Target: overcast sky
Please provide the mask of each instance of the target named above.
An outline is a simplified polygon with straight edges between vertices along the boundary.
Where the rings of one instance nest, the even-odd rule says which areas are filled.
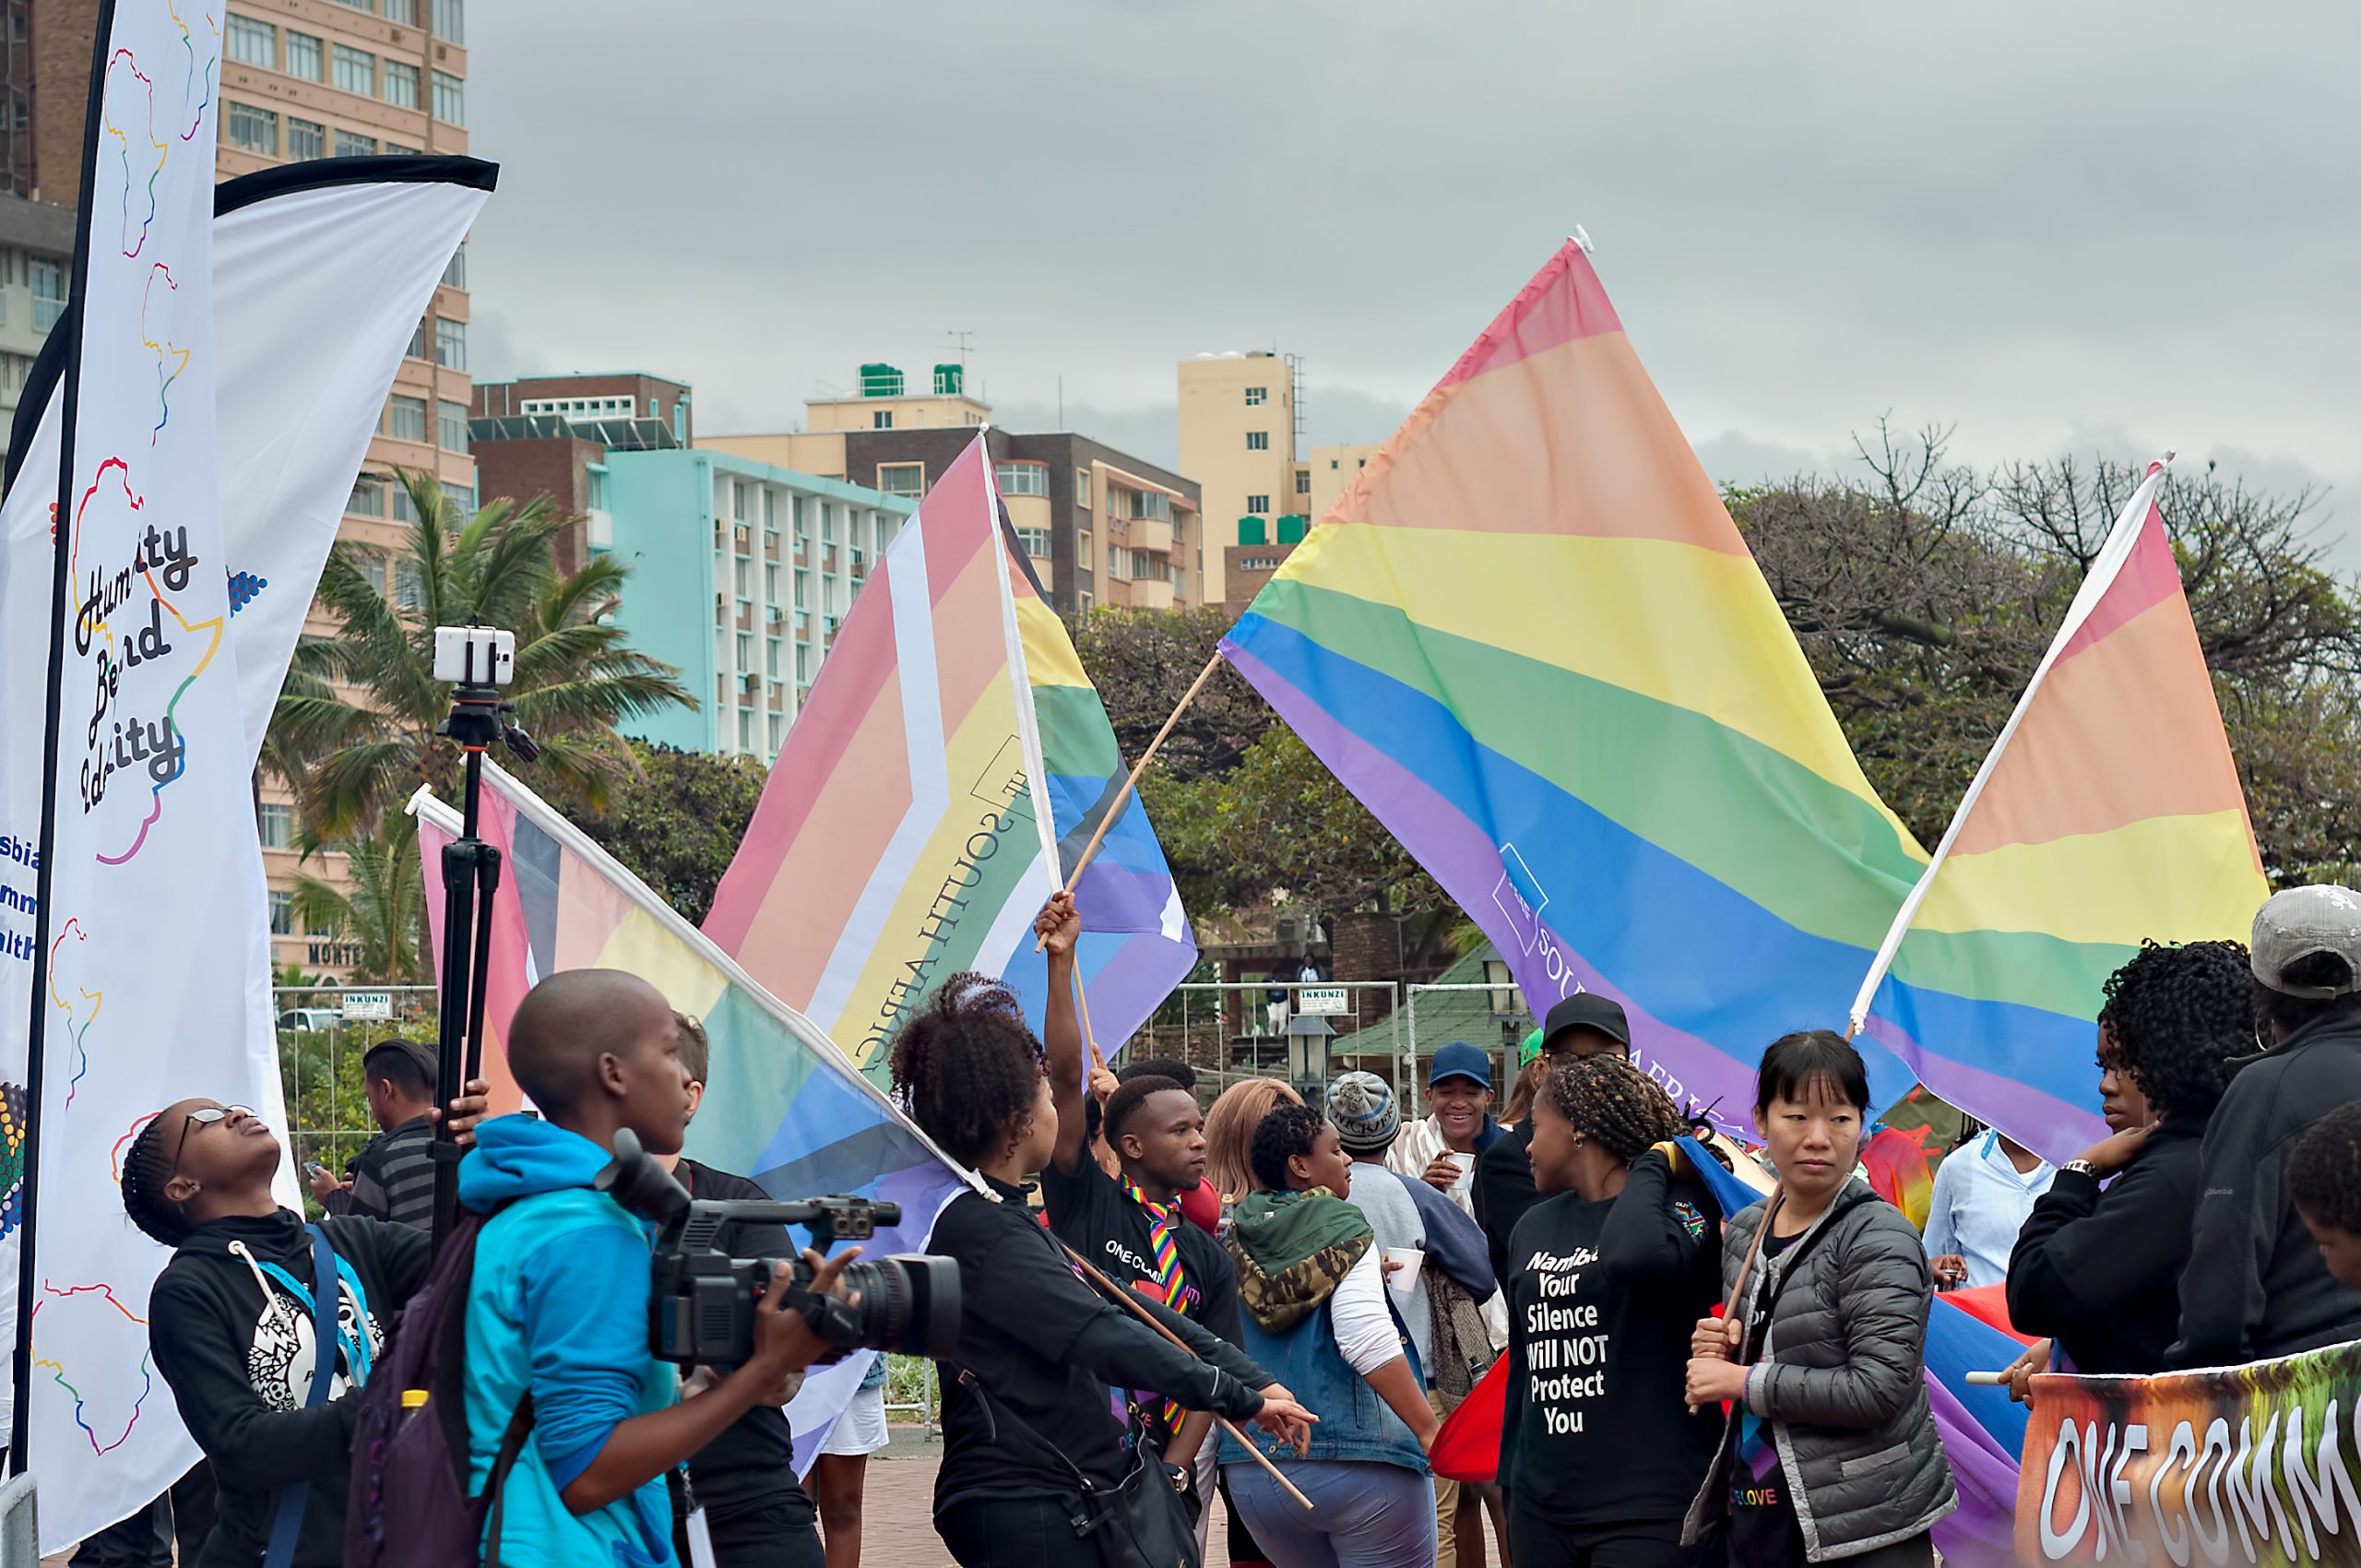
[[[2141,457],[2170,445],[2268,486],[2331,485],[2329,529],[2361,565],[2361,132],[2353,113],[2361,13],[2349,0],[2226,6],[2177,0],[1991,0],[1972,8],[1856,3],[1492,4],[1488,0],[480,0],[468,11],[472,149],[505,167],[470,247],[475,374],[640,368],[693,383],[703,432],[792,429],[808,395],[848,388],[863,360],[923,371],[971,330],[970,373],[1012,428],[1050,428],[1062,396],[1067,426],[1169,462],[1177,360],[1199,351],[1268,346],[1304,355],[1311,441],[1381,440],[1577,222],[1643,360],[1717,480],[1833,469],[1877,417],[1957,424],[1956,455],[1977,463],[2077,450]]]

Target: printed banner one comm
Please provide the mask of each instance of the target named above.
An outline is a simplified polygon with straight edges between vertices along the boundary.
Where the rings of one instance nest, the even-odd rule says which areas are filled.
[[[2016,1526],[2019,1562],[2361,1565],[2361,1341],[2236,1368],[2150,1377],[2047,1377],[2036,1379],[2021,1477]]]

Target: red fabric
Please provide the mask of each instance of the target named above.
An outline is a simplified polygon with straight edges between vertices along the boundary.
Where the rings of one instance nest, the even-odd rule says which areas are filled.
[[[1178,1193],[1177,1197],[1184,1218],[1188,1222],[1210,1235],[1217,1234],[1221,1218],[1221,1203],[1219,1195],[1208,1181],[1202,1180],[1195,1187]]]
[[[1429,1456],[1434,1473],[1445,1479],[1488,1484],[1496,1481],[1501,1442],[1509,1359],[1501,1354],[1461,1405],[1443,1422]]]
[[[1939,1294],[1936,1299],[1939,1303],[1948,1303],[2023,1344],[2031,1345],[2035,1339],[2013,1329],[2006,1303],[2004,1284],[1980,1288],[1958,1289]]]

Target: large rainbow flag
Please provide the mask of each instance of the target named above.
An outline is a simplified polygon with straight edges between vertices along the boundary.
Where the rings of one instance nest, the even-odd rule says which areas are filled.
[[[1931,1088],[2056,1161],[2099,1137],[2092,1035],[2105,980],[2145,940],[2243,939],[2269,890],[2212,683],[2155,494],[2164,473],[2153,465],[2104,544],[2051,646],[1964,801],[1932,862],[1899,914],[1855,1002],[1854,1019],[1910,1063]]]
[[[493,908],[485,1023],[493,1044],[504,1039],[516,1005],[537,980],[557,970],[592,967],[623,969],[652,982],[681,1011],[702,1019],[710,1039],[711,1061],[703,1105],[689,1130],[685,1153],[718,1169],[746,1173],[781,1201],[847,1193],[901,1203],[903,1220],[862,1245],[870,1257],[922,1250],[937,1213],[972,1180],[932,1146],[809,1021],[772,996],[645,885],[523,785],[489,763],[484,769],[479,833],[504,852],[504,871]],[[812,1375],[789,1408],[801,1472],[852,1396],[871,1358],[864,1353]],[[459,832],[458,814],[421,790],[414,800],[436,949],[442,946],[440,849]],[[505,1111],[518,1103],[502,1051],[487,1050],[486,1072],[503,1086],[495,1102]]]
[[[952,974],[973,968],[1006,979],[1039,1026],[1046,968],[1032,949],[1030,924],[1103,814],[1124,770],[1104,709],[1006,525],[981,434],[940,480],[871,576],[779,755],[738,854],[719,885],[705,932],[786,1003],[805,1014],[882,1086],[895,1024]],[[1161,850],[1136,800],[1130,800],[1075,891],[1086,931],[1078,953],[1085,1003],[1097,1035],[1116,1050],[1193,966],[1196,949]]]
[[[1570,240],[1454,365],[1256,599],[1223,646],[1233,663],[1500,946],[1536,1014],[1578,988],[1610,995],[1627,1008],[1638,1053],[1668,1089],[1744,1128],[1760,1051],[1789,1028],[1833,1024],[1926,856],[1866,781],[1782,614],[1725,507],[1641,365],[1581,245]],[[1872,1047],[1873,1088],[1883,1105],[1909,1087],[1908,1070]]]

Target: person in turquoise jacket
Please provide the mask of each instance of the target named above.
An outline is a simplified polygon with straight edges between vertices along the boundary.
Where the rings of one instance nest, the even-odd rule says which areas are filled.
[[[470,1486],[481,1488],[515,1410],[528,1392],[533,1401],[532,1434],[504,1486],[500,1562],[507,1568],[662,1568],[675,1563],[665,1476],[758,1402],[785,1403],[789,1377],[829,1350],[777,1287],[766,1291],[756,1318],[753,1359],[677,1403],[677,1370],[650,1355],[651,1234],[644,1222],[592,1186],[617,1131],[629,1128],[653,1155],[680,1151],[690,1104],[672,1009],[651,985],[616,970],[571,970],[543,980],[517,1008],[509,1034],[508,1065],[543,1119],[514,1114],[486,1123],[458,1172],[461,1202],[490,1218],[480,1233],[467,1311]],[[856,1248],[825,1263],[809,1252],[819,1288],[832,1289]]]

